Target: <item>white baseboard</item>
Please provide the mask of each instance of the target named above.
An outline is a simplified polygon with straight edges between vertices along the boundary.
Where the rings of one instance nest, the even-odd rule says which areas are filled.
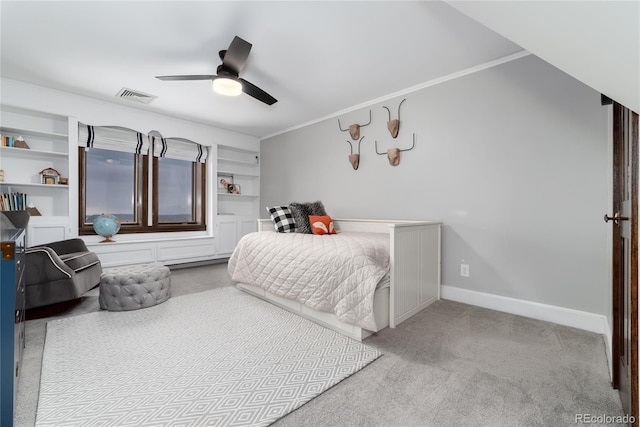
[[[441,285],[441,298],[517,315],[541,320],[585,330],[603,335],[609,368],[609,372],[612,379],[612,331],[606,316],[577,310],[506,297],[449,286]]]
[[[559,324],[605,335],[611,343],[611,334],[606,316],[582,311],[501,296],[444,285],[441,288],[441,298],[518,315]]]

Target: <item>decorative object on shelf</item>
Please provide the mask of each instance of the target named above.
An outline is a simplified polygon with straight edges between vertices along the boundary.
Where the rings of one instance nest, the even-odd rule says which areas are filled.
[[[230,194],[240,194],[240,185],[238,184],[228,184],[227,188],[227,192]]]
[[[38,209],[37,209],[33,203],[30,203],[27,207],[27,209],[26,209],[30,216],[42,216],[42,215]]]
[[[28,149],[30,148],[22,136],[18,136],[14,141],[14,147],[17,148]]]
[[[56,170],[52,168],[47,168],[40,171],[41,181],[42,184],[58,184],[60,176],[60,173]]]
[[[348,129],[342,129],[340,121],[340,119],[338,119],[339,129],[343,132],[349,131],[350,135],[353,140],[357,140],[360,139],[360,128],[366,126],[370,124],[372,120],[372,114],[370,109],[369,112],[369,116],[370,114],[369,122],[365,124],[353,124],[348,127]]]
[[[415,133],[413,133],[413,143],[411,147],[406,149],[392,148],[388,149],[386,153],[384,152],[378,152],[377,141],[376,139],[375,143],[375,147],[377,155],[382,155],[387,154],[388,159],[391,166],[397,166],[400,161],[400,152],[412,150],[415,147],[416,137]]]
[[[93,223],[93,228],[96,233],[101,236],[106,238],[99,243],[104,243],[115,242],[111,238],[120,230],[121,224],[120,220],[113,215],[104,213],[100,215],[95,217]]]
[[[228,189],[229,185],[234,183],[234,179],[233,175],[222,174],[218,174],[218,189],[224,191],[219,191],[219,193],[229,193]]]
[[[353,146],[351,142],[352,141],[347,140],[347,142],[350,146],[351,152],[350,150],[349,160],[354,170],[357,170],[359,166],[360,154],[360,145],[363,139],[364,139],[364,135],[359,141],[358,144],[358,152],[354,154],[353,151]]]
[[[400,118],[400,108],[402,104],[406,101],[405,97],[400,103],[398,107],[398,118],[393,120],[391,120],[391,115],[390,110],[388,107],[384,106],[382,107],[388,111],[389,119],[387,123],[387,127],[391,135],[394,140],[396,138],[399,132]]]
[[[64,177],[60,177],[59,180],[59,184],[62,185],[68,185],[68,178]]]

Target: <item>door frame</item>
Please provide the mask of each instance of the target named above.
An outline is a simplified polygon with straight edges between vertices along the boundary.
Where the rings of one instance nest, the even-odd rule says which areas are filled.
[[[638,181],[639,177],[638,170],[639,156],[638,143],[638,115],[632,112],[630,116],[632,121],[630,140],[631,144],[630,156],[631,172],[629,177],[631,186],[631,206],[630,223],[631,231],[630,254],[631,258],[630,267],[630,287],[629,316],[631,337],[629,361],[630,366],[629,383],[630,404],[629,411],[636,421],[632,424],[637,426],[639,401],[638,390],[638,293],[638,193],[639,188]],[[619,389],[621,385],[620,370],[620,352],[625,350],[622,342],[624,338],[624,259],[622,259],[622,242],[618,230],[614,229],[612,247],[612,295],[613,299],[612,362],[612,384],[614,388]],[[612,215],[621,210],[624,197],[623,175],[625,171],[620,169],[624,167],[624,151],[619,142],[624,136],[623,119],[625,107],[614,102],[613,109],[613,210]]]

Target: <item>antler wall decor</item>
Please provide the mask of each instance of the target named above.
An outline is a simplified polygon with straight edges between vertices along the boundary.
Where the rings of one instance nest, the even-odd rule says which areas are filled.
[[[388,112],[389,118],[389,120],[387,123],[387,127],[390,132],[391,136],[395,139],[397,136],[399,132],[400,118],[400,108],[402,104],[402,103],[406,101],[405,97],[400,103],[398,107],[398,118],[393,120],[391,120],[391,115],[389,107],[383,106]]]
[[[344,132],[349,131],[350,135],[353,140],[358,140],[360,137],[360,128],[366,126],[370,124],[372,120],[372,113],[370,109],[369,113],[370,117],[369,122],[365,124],[353,124],[348,127],[348,129],[342,129],[340,121],[340,119],[338,119],[339,129]]]
[[[415,133],[413,133],[413,143],[411,147],[406,149],[392,148],[388,149],[386,153],[389,160],[390,166],[397,166],[400,161],[400,152],[412,150],[415,147],[416,137]],[[375,142],[375,150],[378,155],[384,155],[386,152],[379,152],[377,146],[377,139]]]
[[[363,139],[364,139],[364,135],[359,141],[358,144],[358,153],[354,154],[353,151],[353,146],[351,142],[352,141],[347,140],[347,143],[350,145],[351,149],[349,157],[349,161],[351,164],[354,170],[357,170],[359,166],[360,152],[360,145]]]

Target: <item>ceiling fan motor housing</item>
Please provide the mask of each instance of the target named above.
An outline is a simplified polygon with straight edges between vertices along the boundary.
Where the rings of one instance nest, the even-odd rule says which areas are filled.
[[[228,67],[223,64],[222,64],[217,67],[217,73],[218,77],[225,77],[229,78],[238,79],[239,76],[237,72],[229,67]]]

